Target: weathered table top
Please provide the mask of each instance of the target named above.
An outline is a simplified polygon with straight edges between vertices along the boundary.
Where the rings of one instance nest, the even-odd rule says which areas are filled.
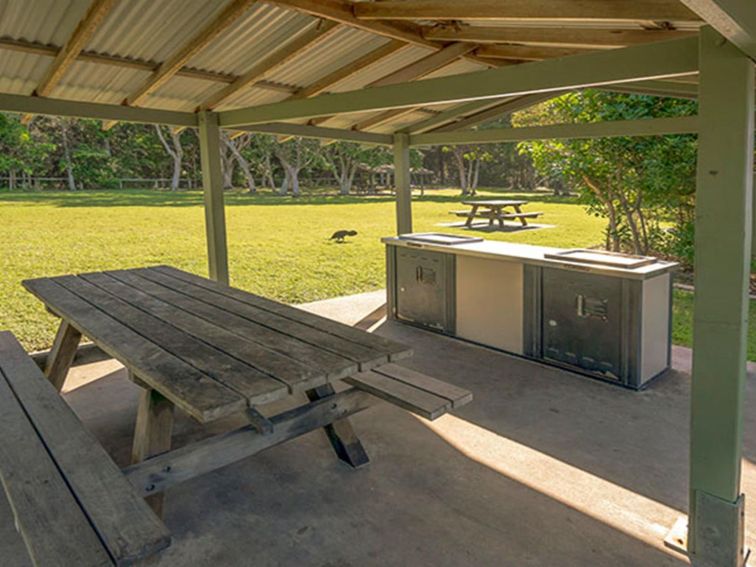
[[[524,205],[528,203],[528,201],[520,200],[463,200],[461,204],[472,206],[481,206],[486,207],[497,208],[511,206],[517,206]]]
[[[305,391],[411,355],[410,348],[393,341],[304,311],[167,266],[112,271],[26,280],[23,286],[45,303],[49,310],[80,331],[110,355],[121,362],[139,379],[202,423],[279,399],[298,391]]]

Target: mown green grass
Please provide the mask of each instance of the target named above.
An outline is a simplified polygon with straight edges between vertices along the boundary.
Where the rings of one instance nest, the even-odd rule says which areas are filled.
[[[107,191],[24,193],[0,193],[0,238],[4,246],[0,261],[0,329],[10,329],[18,335],[27,349],[43,349],[51,344],[56,322],[20,284],[23,279],[61,274],[164,264],[207,275],[202,200],[200,192],[169,193],[144,190]],[[265,195],[256,196],[234,193],[226,195],[231,279],[233,285],[286,302],[298,303],[378,289],[384,286],[384,252],[379,238],[394,233],[394,205],[392,197],[353,197],[317,196],[294,198]],[[602,241],[603,220],[587,215],[583,207],[569,199],[531,194],[521,196],[531,202],[526,209],[545,212],[540,222],[554,227],[512,233],[486,232],[485,238],[561,247],[591,246]],[[466,233],[463,229],[438,225],[457,221],[448,211],[460,208],[458,190],[433,191],[414,201],[414,230]],[[677,293],[674,339],[681,344],[690,344],[690,303]],[[337,229],[354,229],[360,233],[346,244],[336,244],[328,238]],[[478,196],[496,195],[485,191]],[[752,350],[756,357],[756,339]]]

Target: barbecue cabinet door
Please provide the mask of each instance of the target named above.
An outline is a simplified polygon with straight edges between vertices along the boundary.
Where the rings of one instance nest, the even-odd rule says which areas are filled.
[[[397,287],[396,291],[397,311],[398,318],[434,329],[447,332],[451,331],[448,310],[449,290],[449,260],[446,254],[406,248],[397,249],[396,266]]]
[[[622,279],[564,270],[544,268],[543,273],[542,337],[543,358],[566,364],[599,374],[606,378],[621,380],[622,334]]]

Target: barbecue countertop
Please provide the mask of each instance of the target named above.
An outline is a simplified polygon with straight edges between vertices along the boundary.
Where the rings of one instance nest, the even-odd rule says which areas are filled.
[[[599,274],[630,279],[648,279],[671,271],[679,267],[677,263],[658,260],[646,265],[633,268],[610,266],[599,264],[576,262],[569,259],[557,259],[546,256],[569,250],[565,249],[488,240],[449,245],[438,244],[412,239],[412,235],[404,235],[400,237],[384,237],[381,241],[388,245],[490,259],[518,262],[526,264]]]

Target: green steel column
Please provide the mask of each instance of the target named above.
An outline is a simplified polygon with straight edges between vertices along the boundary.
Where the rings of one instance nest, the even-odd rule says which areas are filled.
[[[690,446],[690,507],[688,547],[694,565],[735,567],[742,559],[742,523],[742,500],[740,493],[744,390],[746,373],[746,346],[752,219],[754,104],[754,67],[751,59],[707,26],[700,35],[699,139],[696,205],[694,338]]]
[[[394,155],[396,198],[397,234],[406,234],[412,232],[411,191],[410,168],[409,135],[405,133],[396,133],[394,136]]]
[[[201,155],[201,164],[203,180],[205,217],[209,270],[209,274],[212,279],[225,284],[229,284],[228,260],[223,187],[220,157],[220,131],[218,123],[218,114],[204,111],[199,113],[199,135]]]

